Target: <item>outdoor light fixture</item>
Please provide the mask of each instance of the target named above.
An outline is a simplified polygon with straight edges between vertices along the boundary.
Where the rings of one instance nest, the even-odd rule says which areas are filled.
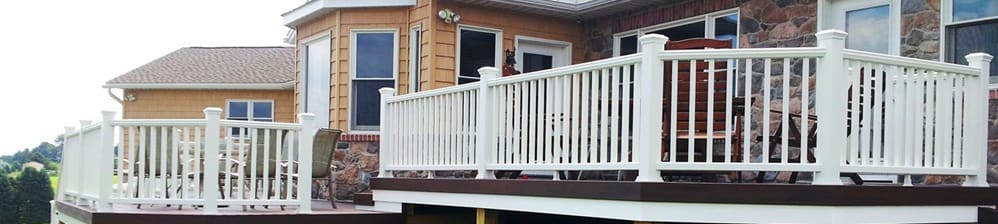
[[[124,97],[124,101],[129,102],[134,102],[136,100],[136,96],[133,94],[129,94]]]
[[[461,17],[450,9],[443,9],[438,12],[438,16],[442,19],[443,19],[445,23],[449,24],[459,22]]]

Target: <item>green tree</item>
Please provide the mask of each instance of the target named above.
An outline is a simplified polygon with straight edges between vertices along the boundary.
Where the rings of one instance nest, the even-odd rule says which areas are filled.
[[[20,215],[19,223],[40,223],[47,222],[50,218],[50,206],[49,201],[53,199],[53,192],[49,178],[46,174],[31,168],[25,168],[17,179],[18,191],[16,205],[18,205],[18,211]]]
[[[0,223],[17,223],[19,218],[17,206],[17,203],[15,203],[17,193],[13,179],[6,177],[6,175],[0,174]]]

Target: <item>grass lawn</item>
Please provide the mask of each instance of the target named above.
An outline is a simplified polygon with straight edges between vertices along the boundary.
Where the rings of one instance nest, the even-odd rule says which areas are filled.
[[[59,177],[57,176],[49,176],[50,181],[51,185],[52,188],[54,193],[57,192],[57,189]]]

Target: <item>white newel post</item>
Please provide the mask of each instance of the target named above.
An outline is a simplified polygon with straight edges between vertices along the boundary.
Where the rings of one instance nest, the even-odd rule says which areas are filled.
[[[968,151],[965,155],[966,163],[975,170],[974,175],[969,175],[962,186],[984,187],[988,187],[987,179],[988,161],[987,137],[988,129],[986,124],[988,113],[988,90],[987,86],[989,82],[990,70],[990,66],[993,56],[985,53],[973,53],[965,56],[969,66],[980,69],[978,77],[971,78],[967,81],[968,95],[965,112],[969,121],[969,130],[967,138],[966,150]]]
[[[210,214],[218,214],[218,203],[219,193],[217,189],[219,188],[218,182],[219,178],[219,153],[220,131],[220,126],[219,119],[223,109],[210,107],[203,110],[205,117],[205,130],[204,177],[204,186],[203,190],[204,200],[204,209],[203,213]]]
[[[318,130],[318,126],[315,122],[315,115],[310,113],[302,113],[297,116],[301,126],[299,134],[298,159],[298,172],[299,176],[297,186],[299,204],[298,213],[303,214],[308,214],[312,213],[311,206],[311,197],[313,154],[313,143],[315,134]]]
[[[638,38],[641,45],[641,62],[640,69],[636,75],[636,93],[634,97],[636,116],[634,141],[639,165],[636,182],[664,182],[656,167],[662,155],[662,137],[663,109],[661,101],[664,96],[664,62],[658,58],[663,51],[669,38],[658,34],[650,34]]]
[[[488,84],[494,79],[498,77],[500,72],[497,68],[491,67],[483,67],[478,70],[480,77],[477,103],[476,128],[476,139],[475,143],[477,171],[476,179],[495,179],[493,171],[487,169],[492,159],[492,149],[494,145],[492,134],[492,123],[489,121],[493,118],[491,97],[489,93],[489,88]]]
[[[78,161],[76,157],[75,159],[73,156],[76,149],[72,144],[68,142],[70,134],[74,131],[74,127],[68,126],[64,126],[64,142],[63,147],[62,159],[60,163],[60,167],[58,173],[60,175],[59,182],[57,185],[57,191],[55,196],[55,200],[62,201],[66,200],[66,193],[67,188],[70,188],[70,183],[66,180],[68,175],[66,175],[67,169],[65,169],[67,165],[72,165],[73,162]]]
[[[839,93],[849,87],[844,69],[843,54],[847,33],[832,29],[815,33],[818,47],[826,50],[825,56],[819,60],[818,69],[816,73],[816,85],[820,85],[816,93],[816,115],[822,120],[817,125],[816,131],[819,135],[815,154],[819,170],[815,172],[813,184],[820,185],[843,185],[839,177],[843,160],[841,150],[845,150],[843,142],[847,142],[846,126],[847,118],[847,96]]]
[[[391,156],[395,149],[391,147],[390,141],[393,141],[395,136],[391,136],[388,131],[395,131],[390,129],[396,128],[395,124],[389,123],[389,113],[387,101],[391,97],[395,96],[396,92],[395,88],[379,88],[380,98],[380,123],[381,127],[379,131],[380,136],[379,141],[380,150],[379,151],[379,178],[389,178],[394,176],[386,168],[386,166],[394,163],[395,158]]]
[[[77,158],[80,160],[75,164],[79,167],[76,167],[77,172],[82,172],[86,170],[86,166],[94,165],[92,164],[88,164],[86,157],[87,144],[86,139],[84,133],[84,129],[92,124],[92,121],[88,120],[80,120],[79,125],[76,136],[78,140]],[[86,203],[84,198],[82,196],[85,192],[85,178],[81,176],[76,179],[77,181],[76,187],[77,195],[75,198],[76,205],[82,205]]]
[[[111,204],[109,201],[113,182],[114,166],[114,135],[115,131],[112,123],[116,113],[113,111],[102,111],[101,134],[101,142],[98,157],[98,191],[97,210],[102,212],[111,210]]]

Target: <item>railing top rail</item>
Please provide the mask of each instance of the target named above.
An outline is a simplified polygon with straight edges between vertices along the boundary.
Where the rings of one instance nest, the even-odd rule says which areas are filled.
[[[435,89],[406,94],[397,96],[389,97],[386,103],[392,103],[434,96],[467,91],[476,89],[478,85],[470,84],[464,84],[462,85],[458,85]]]
[[[203,119],[125,119],[123,120],[114,120],[111,124],[115,126],[204,126],[207,122]]]
[[[802,47],[798,48],[753,48],[731,49],[676,50],[669,50],[659,53],[660,60],[678,60],[701,59],[733,59],[756,58],[787,58],[791,57],[798,58],[802,57],[811,58],[821,57],[825,55],[826,50],[822,48],[810,47]]]
[[[78,135],[82,133],[86,133],[100,130],[101,124],[102,123],[95,123],[97,124],[92,124],[88,126],[84,127],[79,130],[75,130],[72,132],[65,134],[64,138],[73,137]]]
[[[222,120],[218,123],[223,126],[231,126],[251,128],[257,128],[280,129],[290,129],[294,130],[301,129],[302,125],[294,123],[269,122],[249,121],[226,120]]]
[[[843,53],[844,58],[854,60],[894,65],[938,71],[953,72],[963,75],[970,76],[979,76],[980,70],[964,65],[955,64],[921,59],[905,57],[876,53],[855,50],[845,49]]]
[[[550,77],[588,71],[596,69],[622,65],[640,62],[640,54],[628,55],[566,66],[512,76],[498,78],[487,84],[490,86],[494,86],[530,80],[542,79]],[[472,84],[463,84],[454,86],[395,96],[388,99],[388,103],[393,103],[410,100],[465,91],[469,91],[478,88],[478,85]]]
[[[636,63],[640,62],[640,53],[622,56],[588,62],[567,66],[560,67],[512,76],[498,78],[490,82],[488,86],[494,86],[525,81],[532,80],[542,79],[557,76],[589,71],[597,69],[623,65]]]

